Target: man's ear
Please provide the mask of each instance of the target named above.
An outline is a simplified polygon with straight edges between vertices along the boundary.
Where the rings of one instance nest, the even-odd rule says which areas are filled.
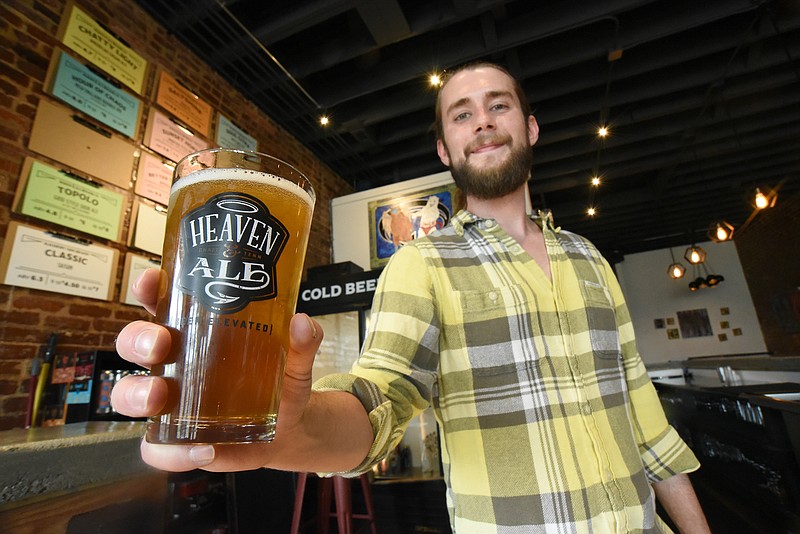
[[[538,140],[539,136],[539,127],[535,118],[532,114],[528,116],[528,123],[529,141],[531,146],[535,145]]]
[[[449,167],[450,161],[449,154],[446,147],[441,139],[437,139],[437,152],[440,159],[444,165]]]

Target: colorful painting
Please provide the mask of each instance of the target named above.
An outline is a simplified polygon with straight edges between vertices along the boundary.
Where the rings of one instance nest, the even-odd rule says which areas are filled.
[[[384,266],[395,251],[411,240],[426,236],[432,232],[445,226],[453,215],[453,202],[455,191],[455,185],[451,184],[424,191],[412,195],[370,202],[368,206],[369,212],[371,268],[375,269]]]

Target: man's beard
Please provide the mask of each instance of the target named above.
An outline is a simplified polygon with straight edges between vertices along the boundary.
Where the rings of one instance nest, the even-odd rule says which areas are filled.
[[[464,160],[458,163],[451,162],[450,171],[457,186],[465,196],[470,196],[484,200],[499,198],[514,192],[528,181],[533,161],[532,150],[530,146],[522,145],[512,145],[511,151],[505,161],[491,168],[478,169],[469,163],[469,152]],[[481,143],[486,143],[488,139],[482,139]],[[472,151],[470,145],[466,152]]]

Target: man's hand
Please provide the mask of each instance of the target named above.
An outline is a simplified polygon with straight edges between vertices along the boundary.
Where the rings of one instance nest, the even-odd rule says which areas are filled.
[[[303,313],[294,316],[290,324],[290,343],[275,440],[269,444],[223,445],[158,445],[142,441],[141,454],[146,463],[158,468],[171,471],[184,471],[200,468],[212,471],[232,471],[253,469],[272,464],[278,468],[294,468],[294,460],[280,455],[287,450],[298,449],[307,439],[299,435],[307,433],[302,424],[304,413],[311,395],[311,371],[315,355],[323,337],[322,329],[317,322]],[[167,384],[161,377],[127,376],[117,383],[112,392],[112,404],[118,412],[135,418],[159,414],[167,400]],[[162,361],[169,352],[171,340],[169,332],[162,326],[146,321],[137,321],[127,325],[119,334],[116,345],[117,352],[125,359],[148,368]],[[154,314],[159,280],[159,270],[151,269],[142,274],[132,287],[132,292],[150,313]]]

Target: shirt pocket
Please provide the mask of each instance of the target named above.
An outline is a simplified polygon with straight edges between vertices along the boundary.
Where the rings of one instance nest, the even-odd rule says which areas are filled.
[[[599,283],[587,280],[581,280],[581,289],[585,302],[585,311],[591,348],[597,358],[604,359],[611,359],[616,360],[621,359],[621,350],[617,325],[615,308],[608,289]]]
[[[540,352],[536,344],[536,337],[541,334],[539,325],[531,321],[532,308],[531,299],[525,287],[519,284],[482,290],[457,291],[454,296],[458,300],[462,314],[460,320],[463,325],[463,335],[470,368],[474,377],[489,376],[518,371],[523,368],[535,366]]]

